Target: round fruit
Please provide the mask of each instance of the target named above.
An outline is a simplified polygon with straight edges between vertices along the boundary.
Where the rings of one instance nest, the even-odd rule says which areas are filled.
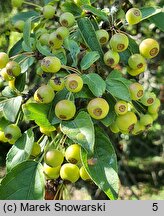
[[[136,76],[142,73],[146,70],[147,66],[147,64],[145,64],[142,68],[138,69],[133,69],[127,66],[127,70],[128,74],[130,74],[132,76]]]
[[[13,124],[11,124],[7,126],[4,130],[5,137],[12,143],[10,144],[12,144],[18,140],[21,136],[22,134],[20,129],[17,125]]]
[[[39,41],[41,44],[41,45],[45,46],[43,45],[48,45],[49,43],[49,34],[47,33],[45,33],[41,35],[39,39]]]
[[[63,40],[59,39],[57,36],[56,32],[52,32],[49,36],[49,45],[53,47],[53,49],[57,49],[61,48],[61,47],[63,44]]]
[[[129,110],[126,114],[117,116],[116,120],[116,124],[121,131],[126,131],[131,132],[134,128],[134,126],[137,122],[137,118],[135,114],[136,113],[134,113],[130,111]]]
[[[143,132],[144,132],[145,128],[146,127],[139,122],[137,122],[134,127],[133,131],[132,132],[133,135],[137,135]]]
[[[9,59],[8,55],[4,52],[0,52],[0,69],[4,68],[9,61]]]
[[[4,132],[2,131],[0,131],[0,142],[4,142],[4,143],[8,142],[8,140],[5,136]]]
[[[56,167],[60,166],[63,162],[64,160],[64,156],[62,152],[56,149],[52,149],[48,151],[47,151],[44,157],[44,161],[48,166],[52,167]]]
[[[129,44],[129,40],[128,38],[125,34],[121,33],[118,33],[114,34],[110,40],[109,44],[110,46],[113,50],[113,51],[117,52],[121,52],[127,49],[127,48]]]
[[[58,102],[55,107],[55,113],[58,118],[62,120],[69,120],[73,118],[76,112],[76,107],[74,103],[72,101],[68,100],[62,100]]]
[[[94,98],[96,99],[92,99],[89,103],[87,107],[88,112],[92,118],[97,119],[102,119],[106,117],[109,111],[109,105],[105,99],[101,98]]]
[[[80,175],[78,166],[74,165],[76,164],[67,163],[63,165],[62,166],[60,170],[60,176],[63,180],[67,180],[73,183],[74,183],[79,179]]]
[[[19,76],[20,72],[21,74],[21,69],[20,65],[16,62],[15,61],[11,61],[7,63],[6,67],[6,71],[9,76],[13,76],[14,77]]]
[[[132,83],[132,85],[131,83],[129,87],[130,95],[132,100],[138,100],[142,98],[144,93],[144,89],[142,85],[138,83]]]
[[[51,86],[47,85],[42,85],[42,86],[38,88],[34,94],[34,100],[39,103],[43,103],[46,104],[52,102],[52,99],[53,101],[55,95],[54,91]]]
[[[76,93],[77,92],[81,91],[81,90],[83,86],[83,81],[81,77],[79,75],[75,74],[69,74],[66,78],[65,82],[65,86],[68,90],[68,91]]]
[[[31,153],[31,155],[35,157],[39,155],[41,152],[41,148],[39,144],[40,143],[34,142],[33,147]]]
[[[59,59],[56,57],[49,56],[44,58],[43,59],[41,63],[41,67],[44,72],[56,73],[57,72],[61,69],[61,64],[60,59]]]
[[[64,12],[66,13],[63,13],[60,17],[59,21],[62,26],[69,27],[73,26],[75,22],[75,18],[73,14],[69,12]]]
[[[14,26],[15,30],[19,32],[23,32],[23,30],[25,23],[23,20],[19,20],[15,22]]]
[[[133,8],[129,9],[126,13],[126,19],[129,24],[132,25],[136,24],[140,22],[142,18],[142,14],[140,10],[137,8]]]
[[[56,30],[56,36],[59,40],[63,40],[67,37],[69,36],[69,31],[67,27],[62,26],[60,27]]]
[[[123,115],[128,112],[128,106],[127,102],[120,100],[119,102],[118,100],[114,107],[116,114],[121,115]]]
[[[151,126],[153,122],[153,119],[151,115],[147,114],[143,115],[140,117],[140,124],[146,127]]]
[[[104,61],[107,66],[113,67],[117,65],[119,63],[120,57],[118,53],[112,50],[107,51],[104,55]]]
[[[49,80],[48,85],[50,85],[53,89],[55,91],[59,91],[63,90],[64,86],[65,88],[64,78],[56,77],[57,76],[53,77]]]
[[[148,111],[150,114],[154,114],[158,112],[161,104],[160,100],[157,98],[156,98],[153,104],[148,107]]]
[[[76,164],[79,162],[80,162],[80,149],[81,149],[80,145],[76,144],[74,144],[70,145],[66,150],[65,155],[66,160],[71,163]]]
[[[102,43],[102,45],[107,43],[109,39],[109,35],[107,31],[103,29],[100,29],[96,31],[96,35],[98,40],[100,43],[101,45]]]
[[[85,181],[87,181],[91,179],[89,175],[83,165],[80,169],[80,177]]]
[[[45,174],[47,179],[57,179],[58,178],[60,174],[60,170],[61,166],[53,167],[48,166],[45,162],[44,164],[43,169],[44,170],[44,174]]]
[[[146,62],[145,58],[139,54],[133,54],[133,56],[132,54],[128,60],[128,63],[131,68],[135,70],[138,69],[145,68]]]
[[[152,105],[154,102],[156,98],[156,95],[152,92],[148,92],[144,93],[144,94],[140,101],[143,105],[148,106]]]
[[[12,6],[15,7],[21,7],[24,1],[25,0],[11,0]]]
[[[120,130],[117,125],[116,122],[113,122],[110,126],[110,130],[114,133],[119,133],[120,131]]]
[[[55,8],[51,5],[47,5],[43,7],[43,14],[44,18],[48,19],[52,19],[54,17],[55,13]]]
[[[74,3],[78,5],[80,7],[87,4],[87,5],[91,3],[90,2],[89,0],[74,0]]]
[[[9,81],[14,79],[14,77],[13,76],[9,76],[7,73],[6,68],[2,68],[4,69],[1,69],[0,74],[2,78],[6,81]]]
[[[143,40],[139,46],[139,50],[142,56],[149,59],[152,58],[154,58],[159,52],[159,45],[157,41],[151,38],[150,38]]]
[[[155,114],[150,114],[153,119],[154,122],[158,117],[158,113],[153,113]]]

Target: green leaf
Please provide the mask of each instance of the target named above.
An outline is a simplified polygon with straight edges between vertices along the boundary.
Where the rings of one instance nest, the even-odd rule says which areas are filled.
[[[124,78],[110,78],[110,76],[108,76],[106,80],[106,85],[107,85],[106,89],[112,96],[122,100],[129,101],[131,101],[130,94],[128,87],[127,83],[128,84],[130,84],[129,81],[128,81]]]
[[[101,47],[98,40],[96,35],[95,30],[91,22],[88,18],[84,17],[86,18],[81,18],[77,20],[77,23],[81,34],[83,39],[89,48],[93,51],[97,51],[99,53],[102,63],[103,61],[103,55],[104,55]]]
[[[83,111],[78,114],[78,115],[73,121],[65,122],[67,121],[61,123],[61,131],[65,134],[72,140],[80,145],[90,154],[92,154],[94,146],[95,139],[94,134],[94,128],[93,123],[89,114]]]
[[[36,46],[37,49],[42,55],[47,56],[54,56],[54,54],[52,54],[47,46],[42,46],[39,41],[37,41]]]
[[[160,30],[164,32],[164,25],[162,21],[164,20],[164,12],[160,12],[162,13],[157,13],[159,14],[155,15],[154,16],[149,18],[149,20],[157,26]]]
[[[77,66],[77,56],[80,51],[80,47],[79,46],[74,40],[68,38],[64,40],[64,45],[67,50],[69,50],[69,51],[71,55],[71,59],[72,57],[73,62],[72,66],[75,67]]]
[[[108,80],[110,77],[110,79],[115,78],[122,78],[122,73],[121,72],[117,70],[113,70],[113,72],[112,70],[108,76]]]
[[[86,5],[82,6],[83,9],[89,11],[90,12],[101,19],[105,21],[108,21],[108,16],[104,13],[106,12],[102,12],[101,10],[89,5]]]
[[[62,4],[61,7],[62,11],[65,12],[69,12],[73,14],[74,16],[78,16],[81,15],[82,11],[82,9],[80,8],[75,4],[71,2],[66,2]]]
[[[35,60],[35,58],[33,57],[26,58],[25,56],[25,60],[21,63],[21,73],[25,73],[30,67],[34,62]]]
[[[23,31],[23,38],[26,45],[27,46],[30,48],[31,46],[31,41],[30,37],[31,33],[31,27],[32,17],[31,17],[28,19],[27,20],[25,23]]]
[[[130,51],[131,52],[134,54],[135,53],[139,53],[139,46],[133,38],[129,37],[129,44],[128,48]]]
[[[92,93],[97,97],[98,97],[102,96],[105,91],[106,87],[106,83],[105,82],[99,75],[94,73],[89,73],[91,74],[83,75],[82,77],[85,84],[87,84]]]
[[[144,7],[140,9],[142,14],[142,20],[148,19],[149,18],[161,12],[162,12],[162,8],[158,7]]]
[[[22,92],[24,90],[26,83],[26,74],[24,73],[22,74],[20,74],[15,81],[15,86],[18,91]]]
[[[14,47],[13,45],[9,52],[9,57],[15,56],[17,54],[21,51],[22,51],[22,45],[23,39],[22,37],[19,41],[14,44]]]
[[[34,11],[31,10],[31,11],[22,12],[18,13],[13,17],[12,17],[11,21],[14,23],[17,21],[22,20],[26,22],[27,20],[28,19],[32,17],[36,17],[40,15],[38,12]]]
[[[26,161],[19,164],[12,169],[6,176],[2,181],[0,187],[0,200],[42,200],[44,199],[45,183],[45,178],[43,173],[42,166],[41,164],[34,161]]]
[[[82,59],[80,63],[81,70],[85,70],[89,68],[93,63],[97,61],[100,57],[99,53],[96,51],[91,51],[93,52],[88,52]]]
[[[90,159],[90,157],[84,149],[82,149],[81,154],[83,164],[92,179],[99,188],[105,192],[108,197],[112,200],[114,200],[118,198],[118,191],[119,183],[117,163],[117,158],[113,147],[109,139],[105,134],[104,131],[100,130],[99,128],[95,128],[95,139],[94,154]]]
[[[94,96],[90,90],[87,85],[83,85],[83,87],[81,91],[74,94],[75,98],[80,98],[85,99],[89,98],[89,99],[94,97]]]
[[[16,92],[9,87],[10,86],[6,86],[2,91],[2,95],[5,97],[9,98],[16,97],[17,96]]]
[[[23,111],[26,119],[27,117],[27,120],[34,120],[37,125],[45,128],[51,131],[53,131],[55,129],[54,126],[52,126],[48,119],[49,110],[51,105],[43,104],[32,103],[28,103],[23,106]]]
[[[34,138],[34,134],[32,130],[33,129],[29,129],[19,138],[9,151],[7,155],[6,162],[7,170],[8,172],[12,170],[11,169],[22,162],[28,160],[31,154],[32,148],[33,148]]]
[[[15,122],[17,115],[21,106],[22,101],[22,97],[20,96],[16,97],[14,97],[10,99],[7,100],[3,107],[3,113],[5,118],[11,122]]]

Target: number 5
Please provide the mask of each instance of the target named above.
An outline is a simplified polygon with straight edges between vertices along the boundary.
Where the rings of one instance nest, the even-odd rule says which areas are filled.
[[[158,203],[153,203],[152,209],[153,211],[157,211],[158,209]]]

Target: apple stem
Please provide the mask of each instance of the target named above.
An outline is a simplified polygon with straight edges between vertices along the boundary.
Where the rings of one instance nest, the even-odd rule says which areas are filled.
[[[42,10],[42,7],[38,5],[31,2],[24,1],[23,3],[29,5],[36,7]]]
[[[60,66],[64,69],[72,71],[79,75],[81,75],[81,73],[78,69],[64,65]]]

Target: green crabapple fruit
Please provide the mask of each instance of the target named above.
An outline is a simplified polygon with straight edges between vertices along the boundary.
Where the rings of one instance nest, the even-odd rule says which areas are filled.
[[[127,49],[127,48],[129,44],[129,40],[127,36],[125,34],[121,33],[117,33],[115,34],[111,37],[111,38],[109,42],[109,44],[113,51],[118,52],[122,52]]]
[[[140,22],[142,18],[142,14],[140,10],[137,8],[133,8],[129,9],[126,13],[126,19],[129,24],[132,25],[136,24]]]
[[[52,167],[48,166],[45,162],[43,166],[43,171],[47,179],[57,179],[58,178],[60,174],[60,170],[61,166],[60,165],[56,167]]]
[[[68,91],[76,93],[80,91],[81,91],[81,90],[83,86],[83,81],[81,77],[79,75],[75,74],[70,74],[66,77],[65,82],[65,86],[68,90]]]
[[[59,91],[63,90],[63,89],[65,86],[64,78],[56,77],[57,76],[53,77],[49,80],[48,85],[50,85],[53,89],[55,91]]]
[[[97,119],[97,120],[102,119],[106,117],[109,111],[109,105],[105,99],[101,98],[95,98],[91,100],[88,104],[87,108],[88,112],[92,118]]]
[[[115,66],[119,63],[120,57],[118,53],[112,50],[107,51],[104,55],[104,62],[107,66],[114,67]]]
[[[66,12],[62,14],[61,15],[59,19],[59,21],[62,26],[69,27],[73,26],[75,22],[75,18],[73,14],[69,12]]]
[[[4,68],[9,61],[9,56],[4,52],[0,52],[0,69]]]
[[[55,95],[54,91],[52,87],[48,85],[43,85],[37,89],[34,94],[34,100],[39,103],[43,103],[46,104],[52,102],[52,99],[53,101]]]
[[[47,5],[43,7],[43,14],[44,18],[48,19],[52,19],[54,17],[55,13],[55,8],[51,5]]]
[[[143,96],[140,100],[141,103],[146,106],[149,106],[153,104],[156,98],[156,95],[152,92],[145,92]]]
[[[11,144],[12,144],[18,140],[21,136],[22,134],[20,128],[15,124],[11,124],[7,126],[6,126],[4,130],[5,137],[8,139]]]
[[[158,112],[161,104],[160,100],[157,98],[156,98],[153,104],[149,106],[148,107],[148,111],[150,114],[154,114]]]
[[[32,152],[31,150],[31,155],[35,157],[39,155],[41,152],[41,148],[39,144],[40,143],[34,142],[33,145]]]
[[[112,132],[115,133],[119,133],[120,131],[120,130],[117,125],[116,122],[114,122],[109,126],[111,127],[109,127]]]
[[[41,62],[41,67],[44,72],[56,73],[57,72],[61,69],[61,64],[60,59],[56,57],[49,56],[44,58],[43,58]]]
[[[83,165],[80,169],[80,175],[81,179],[84,179],[82,180],[87,181],[91,179],[89,175]]]
[[[116,114],[121,115],[123,115],[128,112],[128,106],[127,102],[120,100],[119,102],[118,100],[114,107]]]
[[[3,79],[3,80],[8,81],[12,80],[15,78],[13,76],[9,76],[7,73],[6,68],[2,68],[4,69],[1,69],[0,74]]]
[[[19,76],[19,75],[21,72],[21,68],[19,64],[17,62],[13,61],[9,61],[6,66],[6,71],[9,76],[13,76],[14,77]]]
[[[153,113],[155,114],[149,113],[153,119],[154,122],[158,117],[158,113]]]
[[[68,100],[62,100],[58,102],[55,107],[55,113],[58,118],[62,120],[69,120],[73,118],[76,112],[76,107],[74,103],[72,101]]]
[[[134,128],[132,132],[133,135],[137,135],[143,132],[144,132],[145,128],[144,124],[143,126],[139,121],[134,125]]]
[[[144,93],[144,89],[142,85],[136,82],[131,84],[130,84],[129,88],[130,94],[132,100],[138,100],[142,98]]]
[[[66,160],[71,163],[76,164],[80,162],[80,149],[81,149],[80,145],[76,144],[74,144],[70,145],[66,150],[65,155]]]
[[[59,166],[63,163],[64,159],[64,156],[62,152],[56,149],[50,149],[52,150],[48,150],[45,155],[44,157],[44,161],[47,165],[51,167],[55,167]]]
[[[71,181],[69,182],[74,183],[79,179],[80,175],[79,169],[78,166],[77,166],[74,164],[69,163],[65,163],[65,164],[61,166],[60,173],[60,177],[64,180]]]
[[[48,33],[44,33],[39,37],[39,41],[41,44],[41,45],[45,46],[43,45],[48,45],[49,43],[49,34]]]
[[[130,111],[129,110],[126,114],[117,116],[116,120],[116,124],[121,131],[126,131],[131,132],[134,128],[134,126],[137,122],[137,118],[135,114],[136,113],[134,113]]]
[[[61,48],[61,47],[63,44],[63,40],[59,39],[57,36],[56,32],[52,32],[49,36],[49,45],[55,49],[57,49]]]
[[[103,29],[100,29],[96,31],[96,35],[98,40],[101,45],[102,43],[102,45],[107,43],[109,39],[109,35],[107,31]]]
[[[138,69],[144,68],[146,64],[146,61],[144,57],[139,54],[133,54],[133,56],[132,54],[128,60],[128,63],[130,67],[131,68],[135,70]]]
[[[57,28],[56,32],[56,36],[59,40],[63,40],[67,37],[68,37],[70,33],[69,32],[68,28],[63,26],[62,26],[58,28]]]
[[[21,7],[24,1],[25,0],[11,0],[12,6],[15,7]]]
[[[128,66],[127,67],[127,73],[131,75],[132,76],[136,76],[142,73],[146,70],[147,66],[147,64],[146,64],[144,65],[143,66],[143,67],[139,69],[133,69]]]
[[[4,132],[2,131],[0,131],[0,142],[4,142],[4,143],[8,142],[8,140],[5,136]]]
[[[139,50],[142,56],[149,59],[154,58],[159,52],[159,45],[157,41],[151,38],[146,38],[148,39],[143,40],[139,46]]]
[[[153,121],[153,119],[151,115],[147,114],[143,115],[141,115],[140,119],[139,123],[140,121],[140,124],[146,126],[144,127],[148,127],[152,125]]]
[[[14,26],[15,30],[19,32],[23,32],[23,30],[25,23],[23,20],[19,20],[15,22]]]

